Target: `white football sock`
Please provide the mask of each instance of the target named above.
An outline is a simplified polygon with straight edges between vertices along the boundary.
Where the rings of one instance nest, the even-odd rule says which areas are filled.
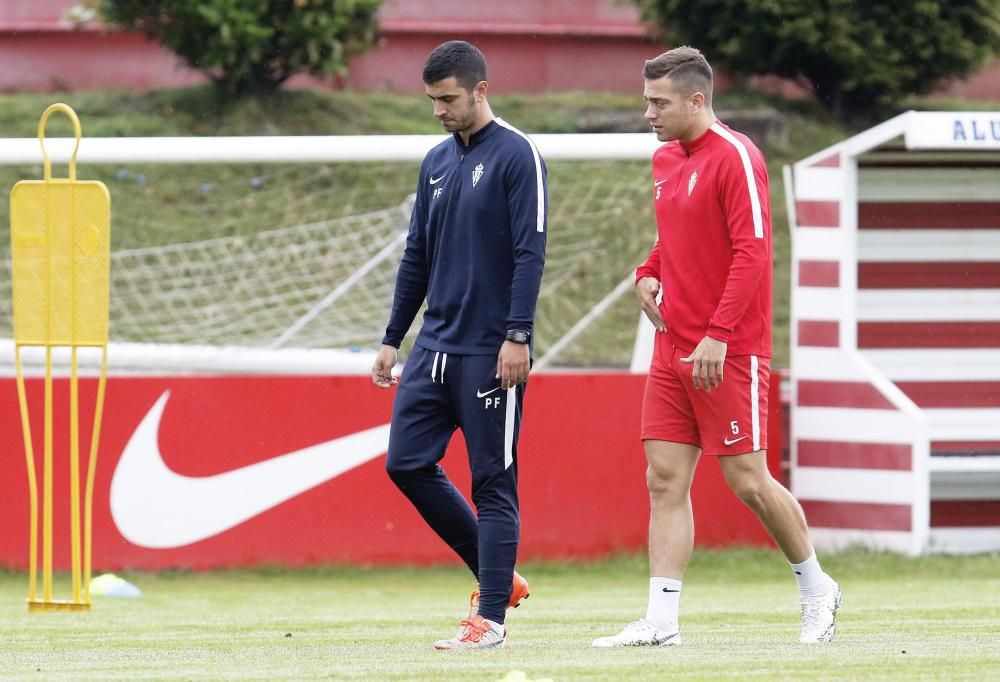
[[[653,624],[660,630],[671,632],[678,630],[678,621],[679,603],[682,581],[661,577],[651,577],[649,585],[649,597],[645,619]]]
[[[802,597],[814,596],[826,592],[829,587],[831,580],[822,569],[814,550],[809,557],[801,563],[796,564],[792,563],[789,564],[794,574],[800,593]]]

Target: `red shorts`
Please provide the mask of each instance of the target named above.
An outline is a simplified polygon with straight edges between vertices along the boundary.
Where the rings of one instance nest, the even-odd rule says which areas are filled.
[[[723,383],[709,392],[695,389],[692,381],[693,363],[683,363],[680,359],[691,355],[661,341],[656,345],[644,393],[641,432],[641,439],[670,441],[698,446],[707,455],[737,455],[767,449],[768,390],[770,373],[770,358],[755,356],[735,356],[726,358],[723,370]]]

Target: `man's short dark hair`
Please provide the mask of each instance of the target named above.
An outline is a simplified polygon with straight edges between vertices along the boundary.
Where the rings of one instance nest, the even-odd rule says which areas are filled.
[[[667,51],[652,59],[645,62],[643,73],[644,79],[655,80],[666,76],[670,79],[675,89],[687,96],[699,91],[705,95],[706,103],[711,104],[713,85],[713,71],[706,58],[697,48],[682,46]]]
[[[446,42],[435,48],[426,61],[423,70],[422,79],[425,84],[432,84],[450,77],[455,77],[458,84],[465,89],[471,91],[478,82],[487,80],[487,67],[485,58],[481,51],[469,42],[455,40]]]

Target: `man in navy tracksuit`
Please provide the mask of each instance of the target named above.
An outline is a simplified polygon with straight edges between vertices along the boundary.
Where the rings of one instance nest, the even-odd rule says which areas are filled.
[[[427,306],[422,327],[404,370],[394,404],[387,462],[388,474],[433,529],[464,561],[479,581],[470,618],[463,620],[455,637],[435,643],[438,649],[506,647],[505,610],[528,596],[528,583],[514,571],[520,529],[517,484],[517,445],[527,378],[530,370],[534,313],[544,265],[547,199],[545,166],[534,145],[525,135],[494,115],[486,99],[486,62],[480,51],[465,41],[449,41],[435,49],[424,64],[425,91],[434,104],[434,114],[453,136],[429,151],[422,164],[406,247],[399,269],[390,320],[373,368],[373,383],[386,389],[396,382],[391,373],[401,343],[425,298]],[[462,429],[467,444],[477,516],[438,464],[456,427]]]

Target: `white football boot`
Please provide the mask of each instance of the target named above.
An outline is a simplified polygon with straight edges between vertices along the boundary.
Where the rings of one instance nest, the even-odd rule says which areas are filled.
[[[505,626],[500,625],[498,630],[478,614],[471,618],[461,621],[459,630],[455,637],[445,640],[438,640],[433,647],[438,650],[487,649],[508,647],[508,632]]]
[[[651,622],[644,618],[628,624],[618,635],[596,638],[592,643],[592,647],[599,648],[607,648],[633,646],[663,646],[680,645],[682,640],[678,629],[671,632],[660,630]]]
[[[831,642],[834,636],[836,627],[836,616],[838,609],[842,602],[842,593],[839,585],[831,579],[829,589],[821,594],[808,597],[801,597],[801,622],[800,643],[806,644]]]

